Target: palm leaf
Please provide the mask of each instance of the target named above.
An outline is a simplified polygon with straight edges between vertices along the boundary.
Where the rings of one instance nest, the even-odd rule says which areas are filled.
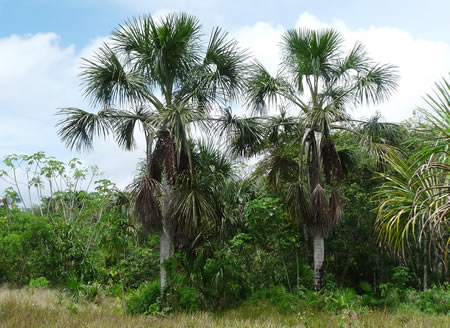
[[[57,134],[69,149],[76,149],[77,151],[93,149],[93,142],[94,136],[102,137],[106,137],[112,130],[111,118],[113,117],[114,112],[110,110],[105,110],[101,111],[97,114],[90,113],[77,108],[70,107],[61,109],[57,114],[65,116],[65,118],[58,121],[57,126],[60,127]]]

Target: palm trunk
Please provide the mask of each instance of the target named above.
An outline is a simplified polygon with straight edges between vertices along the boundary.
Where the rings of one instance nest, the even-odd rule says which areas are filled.
[[[314,236],[313,241],[314,263],[314,281],[315,291],[319,291],[322,289],[323,285],[323,273],[324,251],[324,238],[319,234]]]
[[[160,269],[161,291],[163,291],[166,286],[167,282],[167,271],[164,265],[165,261],[171,258],[174,252],[174,239],[172,231],[173,231],[170,220],[169,213],[169,186],[166,178],[164,181],[164,189],[162,205],[161,209],[162,223],[162,227],[160,243]]]
[[[162,291],[166,287],[167,281],[167,271],[164,265],[164,262],[169,259],[170,259],[173,254],[173,238],[166,231],[162,231],[161,233],[160,246],[160,264],[161,266],[160,271],[161,289]]]

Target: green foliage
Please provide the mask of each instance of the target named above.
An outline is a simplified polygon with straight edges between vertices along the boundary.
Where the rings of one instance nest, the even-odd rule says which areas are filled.
[[[343,289],[337,289],[330,293],[325,296],[325,308],[330,311],[338,312],[346,309],[361,310],[360,299],[356,294],[355,290],[350,288],[345,288]]]
[[[141,285],[137,290],[131,292],[131,294],[127,300],[127,308],[130,313],[135,314],[148,314],[159,311],[161,307],[161,296],[160,281],[156,280]]]
[[[447,282],[445,285],[438,287],[434,286],[426,291],[418,292],[413,290],[408,293],[408,301],[412,303],[416,307],[422,311],[426,313],[433,314],[443,314],[450,315],[450,286]]]
[[[30,279],[30,280],[28,285],[30,289],[41,288],[48,288],[50,285],[50,281],[49,281],[44,277],[40,277],[36,279]]]
[[[196,311],[200,309],[200,301],[199,297],[198,292],[195,288],[184,286],[177,288],[176,291],[177,301],[172,302],[174,310],[182,310],[187,312],[191,312]]]
[[[63,291],[67,294],[75,301],[77,302],[81,299],[85,299],[92,302],[95,298],[101,294],[103,290],[101,285],[97,283],[91,283],[85,284],[78,280],[77,277],[72,277],[67,280]]]
[[[283,286],[277,286],[271,288],[259,290],[256,291],[251,295],[250,300],[252,302],[258,302],[265,301],[276,307],[283,312],[291,312],[295,310],[299,302],[298,298],[291,294],[287,292]]]
[[[410,276],[408,268],[403,266],[398,266],[393,269],[393,273],[392,278],[393,283],[400,288],[404,288],[410,280]]]
[[[0,258],[0,282],[11,282],[21,284],[25,283],[34,277],[46,276],[51,279],[56,278],[54,274],[48,275],[48,268],[52,268],[53,264],[53,259],[52,254],[56,247],[56,236],[48,219],[44,217],[37,217],[30,213],[24,213],[17,210],[0,209],[0,252],[2,255]]]

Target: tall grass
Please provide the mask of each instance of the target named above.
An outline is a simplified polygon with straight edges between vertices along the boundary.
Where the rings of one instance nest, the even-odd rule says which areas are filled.
[[[182,327],[202,328],[211,327],[227,328],[234,327],[362,327],[450,327],[450,318],[444,316],[428,315],[416,312],[391,313],[382,311],[375,311],[364,313],[359,313],[346,309],[338,313],[319,311],[306,308],[287,313],[279,310],[271,303],[249,304],[219,314],[200,312],[189,314],[181,313],[164,316],[153,316],[123,315],[121,306],[120,299],[98,295],[92,302],[82,301],[74,302],[73,299],[56,290],[44,289],[12,289],[3,286],[0,290],[0,327],[14,328],[19,327],[62,327],[66,328],[79,327]]]

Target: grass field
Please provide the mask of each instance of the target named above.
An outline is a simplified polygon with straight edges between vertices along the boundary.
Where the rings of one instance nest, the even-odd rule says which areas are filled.
[[[0,290],[0,327],[62,327],[66,328],[85,327],[196,327],[299,327],[425,327],[450,327],[450,318],[445,316],[432,316],[414,312],[405,312],[391,313],[383,311],[370,311],[366,313],[358,313],[346,310],[339,313],[334,313],[303,310],[296,313],[280,313],[267,304],[242,306],[236,309],[219,314],[200,312],[189,314],[182,313],[164,316],[125,316],[122,312],[120,300],[106,297],[99,297],[93,302],[73,302],[70,298],[55,290],[45,289],[38,289],[31,291],[27,289],[10,289],[3,286]]]

